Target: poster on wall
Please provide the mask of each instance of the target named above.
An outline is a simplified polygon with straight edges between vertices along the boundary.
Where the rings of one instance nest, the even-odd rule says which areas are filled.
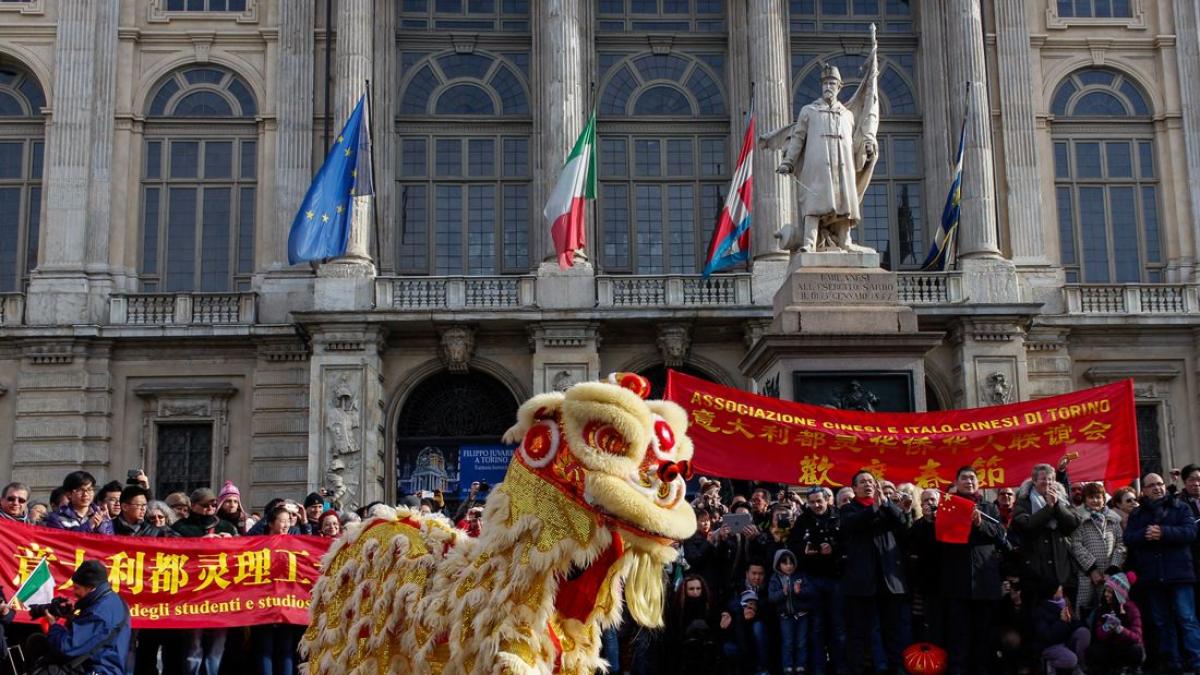
[[[459,489],[460,497],[465,499],[473,482],[477,481],[486,482],[493,487],[503,480],[515,447],[511,445],[489,444],[459,446],[458,450],[459,472]]]

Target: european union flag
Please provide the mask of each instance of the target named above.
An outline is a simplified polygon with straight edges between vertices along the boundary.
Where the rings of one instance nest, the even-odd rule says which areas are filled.
[[[373,194],[373,178],[371,172],[371,154],[365,94],[359,100],[310,186],[291,227],[288,247],[289,263],[338,257],[345,253],[349,239],[352,214],[352,197]]]
[[[944,206],[941,222],[937,231],[934,235],[930,250],[921,268],[924,271],[945,271],[951,261],[959,223],[963,159],[966,127],[970,112],[969,99],[965,109],[956,156],[956,161],[951,185]]]

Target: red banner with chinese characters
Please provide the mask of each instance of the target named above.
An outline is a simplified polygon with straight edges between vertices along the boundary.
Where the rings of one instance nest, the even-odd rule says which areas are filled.
[[[867,413],[796,403],[753,394],[669,371],[666,398],[682,406],[689,414],[688,433],[695,446],[694,468],[700,474],[810,486],[846,486],[856,472],[864,469],[895,483],[912,482],[921,487],[947,488],[953,481],[959,466],[974,466],[982,487],[1016,486],[1029,477],[1033,466],[1041,462],[1055,465],[1062,456],[1071,455],[1070,480],[1102,480],[1111,488],[1129,484],[1137,476],[1139,465],[1132,380],[1033,401],[983,408],[923,413]]]
[[[318,537],[285,535],[225,538],[152,538],[83,534],[4,521],[0,525],[0,573],[6,597],[12,599],[16,589],[44,556],[48,559],[57,594],[72,600],[70,576],[85,559],[100,560],[109,570],[110,583],[130,607],[133,628],[213,628],[275,623],[307,624],[311,589],[319,574],[318,565],[332,540]],[[16,620],[29,621],[29,612],[19,611]]]

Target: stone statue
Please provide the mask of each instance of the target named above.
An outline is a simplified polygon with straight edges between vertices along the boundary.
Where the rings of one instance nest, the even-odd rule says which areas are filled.
[[[833,407],[844,410],[849,410],[865,412],[876,412],[875,406],[880,402],[878,398],[872,391],[863,387],[857,380],[853,380],[834,397]]]
[[[822,98],[803,107],[793,123],[761,139],[761,144],[767,149],[784,150],[776,173],[793,176],[800,187],[800,213],[803,218],[802,228],[788,223],[777,234],[783,247],[793,253],[827,251],[873,252],[873,249],[853,244],[850,231],[861,219],[861,201],[871,179],[878,156],[877,133],[879,123],[878,66],[875,25],[870,29],[871,47],[862,80],[854,94],[845,105],[838,100],[843,81],[839,69],[829,63],[821,66]]]
[[[360,449],[358,438],[358,431],[360,427],[358,407],[354,399],[353,389],[345,379],[339,379],[333,386],[333,399],[326,411],[326,429],[329,433],[331,453],[333,457],[358,453]]]
[[[1011,386],[1008,382],[1005,374],[997,371],[987,375],[986,382],[984,387],[986,399],[989,404],[996,405],[1011,403],[1012,399]]]

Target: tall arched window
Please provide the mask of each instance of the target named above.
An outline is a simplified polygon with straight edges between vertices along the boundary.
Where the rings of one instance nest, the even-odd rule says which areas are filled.
[[[152,94],[146,113],[144,162],[142,172],[142,249],[141,276],[143,290],[224,292],[249,289],[254,260],[257,153],[256,101],[248,85],[238,75],[214,65],[186,67],[167,76]]]
[[[921,153],[921,121],[913,79],[913,57],[909,52],[879,54],[881,109],[881,124],[878,136],[880,155],[862,204],[862,221],[854,234],[855,240],[880,252],[882,265],[888,269],[911,269],[919,266],[926,254],[922,176],[924,172]],[[820,69],[823,61],[837,66],[845,81],[840,97],[844,103],[852,96],[860,81],[860,72],[865,62],[865,54],[832,54],[822,57],[809,53],[794,53],[793,70],[797,75],[793,101],[795,111],[820,98]]]
[[[629,272],[641,274],[694,273],[700,270],[710,234],[719,213],[731,171],[728,160],[729,118],[724,82],[724,56],[720,53],[629,54],[602,52],[598,54],[601,86],[599,96],[599,167],[598,233],[602,266],[605,272]]]
[[[1143,92],[1129,77],[1111,69],[1087,68],[1071,73],[1056,89],[1051,106],[1054,145],[1055,189],[1062,265],[1068,282],[1099,283],[1162,282],[1164,258],[1161,245],[1156,154],[1150,108]]]
[[[446,52],[401,52],[402,82],[397,123],[399,138],[397,253],[397,268],[401,273],[447,275],[488,275],[502,273],[526,273],[529,269],[531,99],[528,87],[529,52]]]
[[[42,114],[46,101],[39,83],[27,71],[0,63],[0,292],[13,292],[23,289],[30,272],[37,264],[42,187],[44,136],[44,118]]]

